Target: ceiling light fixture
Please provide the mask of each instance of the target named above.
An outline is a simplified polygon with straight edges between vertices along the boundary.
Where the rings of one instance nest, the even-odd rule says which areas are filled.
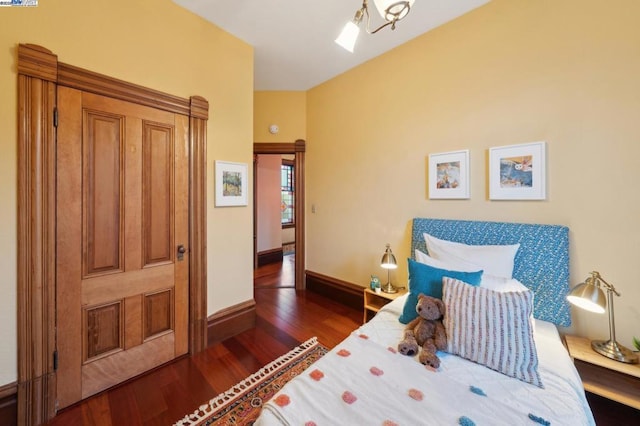
[[[370,34],[374,34],[387,26],[391,26],[391,30],[395,29],[396,23],[408,14],[415,0],[404,0],[400,1],[392,0],[373,0],[374,3],[380,15],[386,22],[374,30],[370,31],[370,17],[368,4],[368,0],[363,0],[362,7],[356,11],[354,18],[346,24],[339,36],[334,41],[348,51],[353,52],[354,46],[360,31],[359,26],[366,14],[366,31]]]

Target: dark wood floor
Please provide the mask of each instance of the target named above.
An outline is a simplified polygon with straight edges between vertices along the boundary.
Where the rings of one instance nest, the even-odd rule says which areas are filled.
[[[284,255],[282,263],[273,263],[262,266],[254,271],[254,288],[258,289],[263,288],[295,288],[295,276],[294,272],[295,258],[294,254]]]
[[[200,354],[183,358],[134,380],[98,395],[61,412],[50,425],[169,425],[211,398],[226,390],[274,359],[313,336],[317,336],[320,342],[330,348],[336,345],[361,323],[362,312],[311,292],[298,292],[291,288],[279,288],[281,284],[286,285],[289,279],[292,284],[293,262],[284,262],[283,266],[268,265],[255,272],[256,282],[255,294],[257,314],[257,323],[255,328],[225,341],[211,346]],[[588,396],[599,426],[640,425],[640,411],[596,396]]]

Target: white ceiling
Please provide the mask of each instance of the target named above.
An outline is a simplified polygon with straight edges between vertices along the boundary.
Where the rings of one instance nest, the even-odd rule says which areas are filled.
[[[349,53],[334,42],[346,22],[351,19],[362,4],[360,0],[173,0],[173,1],[230,33],[254,47],[254,90],[282,90],[305,91],[395,47],[486,3],[491,0],[416,0],[409,14],[398,23],[394,32],[388,27],[373,35],[367,34],[362,30],[353,53]],[[384,22],[377,12],[372,0],[370,0],[371,29],[375,28]]]

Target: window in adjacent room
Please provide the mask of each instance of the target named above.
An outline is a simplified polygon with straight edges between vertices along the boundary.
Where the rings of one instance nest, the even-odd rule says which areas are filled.
[[[281,222],[283,228],[292,227],[295,225],[294,209],[294,161],[283,159],[281,167]]]

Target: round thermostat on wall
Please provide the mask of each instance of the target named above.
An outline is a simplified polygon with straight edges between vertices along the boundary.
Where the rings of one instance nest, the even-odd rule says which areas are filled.
[[[273,124],[269,126],[269,132],[272,134],[277,134],[279,131],[279,126],[275,124]]]

